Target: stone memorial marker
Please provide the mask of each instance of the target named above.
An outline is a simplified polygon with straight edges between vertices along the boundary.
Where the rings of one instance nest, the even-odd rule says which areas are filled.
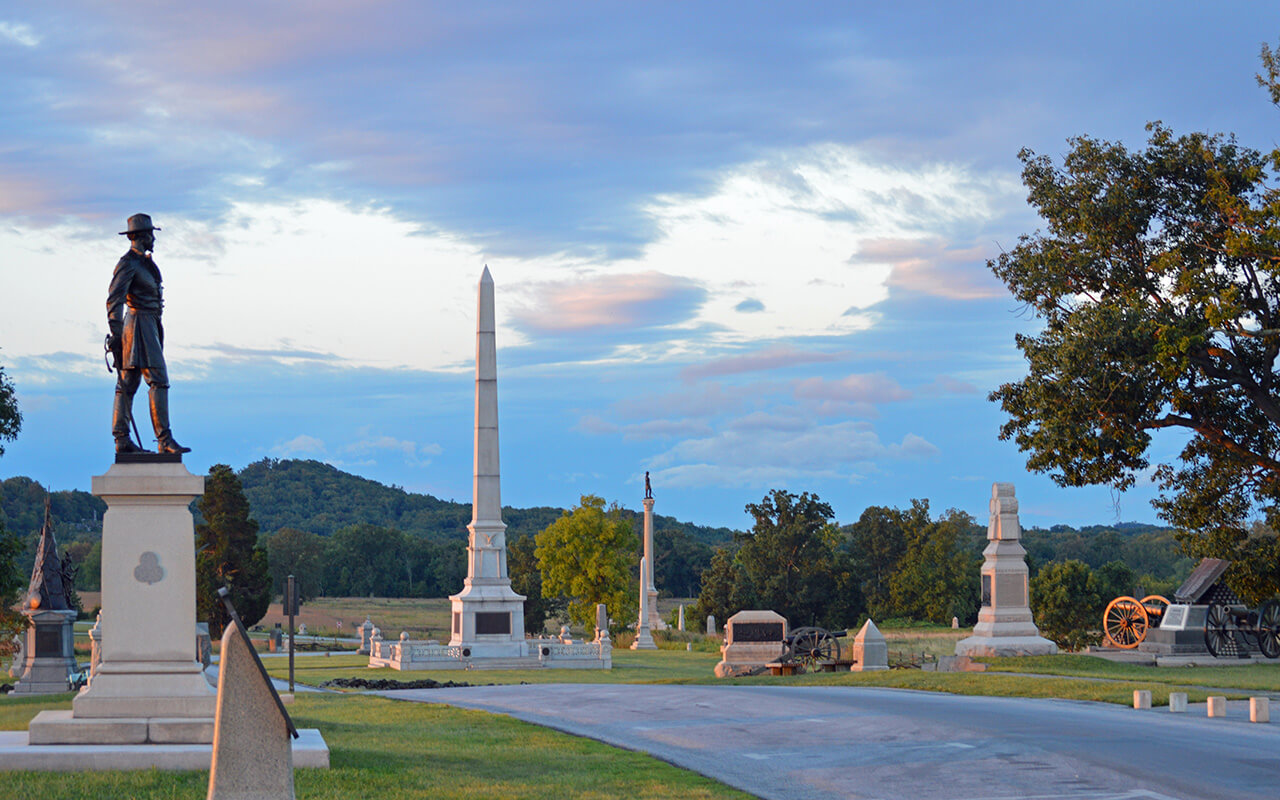
[[[716,619],[714,614],[709,614],[706,619],[706,633],[709,635],[716,635]]]
[[[231,618],[222,639],[212,759],[207,800],[294,800],[292,741],[298,734],[251,642],[248,633],[230,601],[228,591],[224,587],[218,592]]]
[[[787,620],[771,610],[744,610],[730,617],[725,626],[725,644],[721,647],[722,659],[715,667],[715,676],[720,677],[731,677],[749,674],[764,668],[769,662],[776,661],[785,650],[784,642],[787,632]]]
[[[955,654],[966,656],[999,656],[1044,655],[1057,653],[1057,645],[1042,637],[1034,623],[1029,605],[1028,569],[1025,562],[1025,550],[1020,543],[1021,529],[1013,483],[994,483],[990,503],[990,518],[987,536],[989,543],[984,552],[984,562],[981,568],[982,606],[972,635],[957,642]]]
[[[368,655],[370,652],[372,633],[375,627],[371,621],[370,617],[367,616],[365,621],[360,627],[360,646],[356,653],[360,655]]]
[[[14,694],[45,694],[66,692],[70,688],[69,677],[76,669],[72,626],[77,612],[70,607],[68,592],[71,588],[72,572],[64,566],[57,553],[57,544],[53,534],[49,500],[46,495],[45,518],[38,543],[36,557],[26,598],[20,612],[29,619],[19,680],[14,690]]]
[[[853,662],[850,671],[883,671],[888,669],[888,661],[887,642],[872,620],[868,619],[855,637],[850,656]]]

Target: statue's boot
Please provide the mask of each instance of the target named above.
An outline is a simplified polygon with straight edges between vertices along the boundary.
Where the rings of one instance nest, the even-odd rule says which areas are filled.
[[[115,443],[115,449],[117,453],[130,453],[145,452],[142,448],[135,444],[129,434],[131,397],[122,392],[117,391],[114,398],[112,432]]]
[[[191,448],[183,447],[175,441],[170,430],[167,391],[167,387],[160,387],[152,386],[149,395],[151,416],[158,444],[158,451],[162,453],[174,453],[178,454],[190,452]]]

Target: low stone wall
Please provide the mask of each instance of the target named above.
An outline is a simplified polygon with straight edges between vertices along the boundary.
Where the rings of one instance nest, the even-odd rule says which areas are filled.
[[[387,667],[399,670],[497,669],[531,669],[546,668],[569,669],[612,669],[612,647],[610,641],[576,642],[565,642],[558,639],[529,639],[525,641],[525,655],[516,657],[483,657],[472,653],[469,647],[446,645],[428,641],[382,641],[376,638],[370,644],[370,667]]]

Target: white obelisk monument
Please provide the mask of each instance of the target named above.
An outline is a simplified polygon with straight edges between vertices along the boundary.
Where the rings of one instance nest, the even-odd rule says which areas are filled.
[[[476,362],[473,491],[473,517],[469,526],[468,571],[463,590],[450,598],[452,605],[452,623],[450,645],[465,648],[464,657],[520,657],[526,654],[523,614],[524,597],[512,591],[508,571],[504,524],[501,518],[494,297],[494,283],[486,265],[479,283]]]

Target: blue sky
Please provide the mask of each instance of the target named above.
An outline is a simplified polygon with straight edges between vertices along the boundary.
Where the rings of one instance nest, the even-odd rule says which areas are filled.
[[[127,215],[144,210],[162,227],[154,255],[164,273],[174,429],[193,471],[273,457],[317,458],[364,476],[458,501],[469,501],[476,280],[487,263],[496,281],[504,503],[570,506],[585,492],[637,509],[648,469],[660,512],[704,524],[747,527],[743,506],[774,488],[816,492],[848,523],[870,505],[957,507],[984,521],[992,481],[1015,482],[1026,526],[1155,520],[1148,483],[1116,497],[1106,487],[1066,491],[1027,471],[1015,445],[996,440],[1003,417],[986,393],[1024,373],[1013,335],[1036,327],[984,264],[1038,225],[1019,182],[1019,148],[1060,156],[1080,133],[1141,146],[1146,122],[1160,119],[1177,131],[1231,131],[1259,150],[1276,146],[1280,115],[1254,81],[1261,44],[1280,40],[1280,12],[1256,3],[811,3],[444,3],[331,1],[275,4],[57,3],[53,9],[0,1],[0,271],[9,305],[0,319],[0,362],[17,385],[25,428],[0,461],[0,475],[26,474],[54,488],[82,488],[109,466],[112,381],[101,361],[105,293]],[[1159,454],[1181,446],[1175,433],[1157,442]]]

